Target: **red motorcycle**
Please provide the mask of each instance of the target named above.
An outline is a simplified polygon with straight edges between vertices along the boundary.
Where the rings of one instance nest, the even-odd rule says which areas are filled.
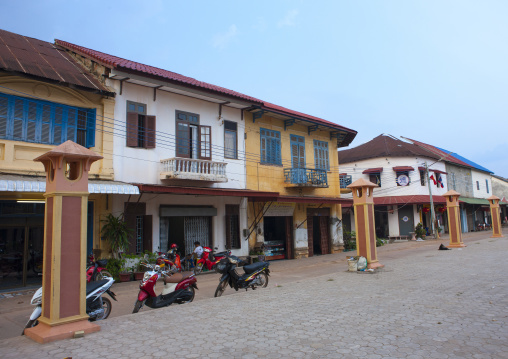
[[[103,259],[95,261],[93,253],[88,257],[89,262],[87,267],[86,274],[87,283],[94,281],[98,281],[103,279],[112,278],[114,277],[106,270],[107,259]]]
[[[193,301],[195,294],[195,289],[198,289],[196,283],[197,281],[193,273],[189,272],[171,274],[171,272],[162,270],[158,265],[153,266],[145,263],[143,264],[151,269],[144,273],[144,277],[140,284],[140,290],[138,294],[138,298],[133,309],[133,313],[137,313],[145,304],[151,308],[159,308],[168,306],[174,303],[180,304],[189,303]],[[157,296],[155,292],[155,287],[157,280],[162,277],[165,284],[162,293]]]
[[[194,274],[196,275],[201,273],[204,267],[209,270],[214,270],[219,261],[232,253],[230,251],[226,251],[215,253],[213,253],[212,249],[208,247],[203,247],[203,253],[201,258],[197,262],[194,268]]]
[[[173,272],[182,272],[184,271],[182,267],[180,255],[176,252],[178,248],[176,244],[172,244],[169,251],[165,254],[159,251],[159,256],[156,261],[156,264],[162,268],[166,267],[169,270]]]

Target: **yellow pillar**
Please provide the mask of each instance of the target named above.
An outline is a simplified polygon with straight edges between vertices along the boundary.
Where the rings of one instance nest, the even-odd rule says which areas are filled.
[[[492,222],[492,226],[493,234],[490,238],[496,238],[503,237],[501,229],[500,208],[499,206],[500,198],[494,195],[488,198],[490,206]]]
[[[451,248],[455,248],[466,247],[462,241],[460,221],[460,215],[458,198],[460,197],[460,193],[453,190],[451,190],[442,195],[446,198],[449,229],[450,243],[448,247]]]
[[[369,269],[381,268],[385,266],[378,262],[377,254],[376,241],[375,224],[374,209],[373,190],[377,185],[364,179],[360,179],[346,187],[351,189],[353,194],[355,220],[356,228],[356,233],[357,255],[366,257]]]
[[[43,162],[46,172],[46,194],[44,240],[44,252],[42,298],[42,313],[39,319],[39,325],[25,330],[25,334],[32,339],[40,343],[44,343],[73,337],[75,332],[82,331],[88,333],[100,330],[100,325],[89,323],[86,311],[86,247],[87,225],[88,175],[91,164],[103,157],[71,141],[67,141],[34,160]]]

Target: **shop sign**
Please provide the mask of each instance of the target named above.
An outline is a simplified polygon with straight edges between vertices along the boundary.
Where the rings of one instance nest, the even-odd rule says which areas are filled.
[[[409,183],[409,177],[406,175],[399,175],[397,178],[397,183],[401,186],[407,186]]]
[[[263,210],[264,216],[280,216],[284,217],[288,216],[292,217],[295,209],[295,203],[271,203],[273,204],[266,203],[264,208]]]

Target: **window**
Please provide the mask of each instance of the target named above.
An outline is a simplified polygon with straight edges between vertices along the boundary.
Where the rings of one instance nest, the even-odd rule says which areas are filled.
[[[261,128],[260,131],[261,163],[269,164],[282,165],[281,156],[281,139],[280,132]]]
[[[486,184],[486,192],[489,193],[489,186],[488,179],[485,180]]]
[[[211,160],[211,126],[205,126],[199,125],[199,115],[176,110],[176,157]]]
[[[305,169],[306,165],[305,156],[305,140],[303,136],[291,135],[290,136],[291,153],[292,161],[292,168],[300,168]],[[302,172],[305,174],[305,171]]]
[[[239,213],[239,205],[226,205],[226,215],[225,220],[226,218],[226,249],[237,249],[241,248],[240,239]]]
[[[94,147],[95,143],[95,132],[96,110],[69,106],[43,101],[29,99],[0,93],[0,138],[11,140],[56,145],[58,145],[68,140],[71,140],[85,147]]]
[[[420,170],[420,180],[421,186],[425,186],[426,184],[426,171],[422,170]]]
[[[379,185],[377,186],[381,187],[381,177],[380,173],[372,173],[370,174],[369,175],[369,181],[373,183]]]
[[[477,189],[477,190],[481,190],[480,189],[479,181],[476,181]]]
[[[314,149],[315,167],[316,169],[320,169],[329,171],[330,170],[329,161],[329,157],[328,142],[322,141],[314,140]]]
[[[128,147],[147,148],[155,148],[156,140],[156,127],[155,116],[146,116],[146,105],[144,104],[127,101],[127,103],[126,144]]]
[[[237,151],[237,123],[229,121],[224,121],[224,146],[225,150],[224,155],[225,158],[236,159],[238,158]]]

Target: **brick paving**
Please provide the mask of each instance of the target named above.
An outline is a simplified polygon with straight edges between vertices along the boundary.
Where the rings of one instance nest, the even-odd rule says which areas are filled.
[[[448,251],[437,251],[438,243],[424,250],[409,251],[403,256],[379,256],[386,268],[373,274],[360,275],[348,272],[345,260],[338,261],[333,271],[326,275],[275,286],[276,279],[271,281],[268,288],[216,298],[206,299],[188,304],[113,318],[101,322],[102,331],[85,337],[40,345],[23,336],[0,341],[0,358],[34,357],[39,358],[144,358],[175,356],[181,358],[361,358],[440,358],[508,358],[508,266],[504,258],[508,248],[508,238],[492,239],[484,237],[470,241],[467,248]],[[271,279],[276,278],[275,270]]]

